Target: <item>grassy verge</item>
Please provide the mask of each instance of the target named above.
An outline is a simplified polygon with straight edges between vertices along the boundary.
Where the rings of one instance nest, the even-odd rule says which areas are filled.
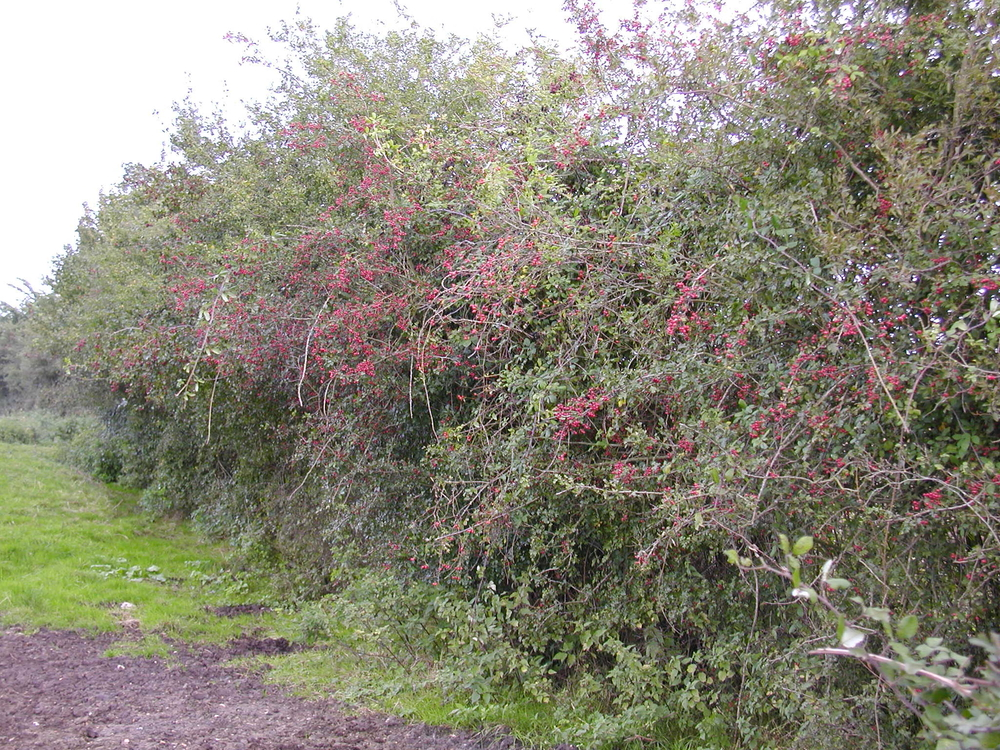
[[[49,445],[70,442],[78,434],[99,429],[99,423],[96,417],[83,415],[62,416],[42,410],[32,410],[0,415],[0,442],[4,443]]]
[[[333,696],[349,705],[362,705],[416,721],[434,725],[444,725],[481,732],[484,727],[501,727],[527,744],[552,745],[558,723],[553,704],[539,703],[515,692],[495,698],[488,703],[470,703],[465,695],[457,693],[450,696],[442,690],[434,665],[425,663],[398,664],[385,654],[371,651],[360,652],[341,643],[331,641],[316,649],[309,649],[286,655],[277,660],[266,657],[253,657],[243,661],[252,668],[267,662],[266,681],[282,685],[307,698]]]
[[[128,624],[129,629],[189,640],[224,640],[237,635],[248,625],[249,617],[219,618],[206,611],[206,606],[239,603],[256,594],[226,574],[227,549],[202,539],[187,524],[152,520],[136,513],[134,493],[97,483],[53,461],[56,447],[0,443],[0,625],[112,631]],[[285,621],[278,615],[253,617],[254,626],[280,630]]]

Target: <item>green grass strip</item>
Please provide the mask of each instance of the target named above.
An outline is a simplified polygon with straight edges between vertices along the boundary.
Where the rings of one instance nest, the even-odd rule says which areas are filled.
[[[206,606],[238,603],[242,600],[226,571],[227,548],[208,542],[185,523],[151,519],[136,512],[136,493],[99,483],[55,461],[56,448],[0,443],[0,625],[33,628],[63,628],[108,631],[124,626],[188,640],[223,640],[239,634],[249,618],[219,618],[206,611]],[[264,626],[257,615],[255,625]]]

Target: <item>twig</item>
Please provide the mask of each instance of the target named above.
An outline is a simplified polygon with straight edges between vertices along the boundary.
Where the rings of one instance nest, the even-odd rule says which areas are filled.
[[[863,653],[856,653],[846,648],[823,648],[810,651],[809,655],[824,655],[852,657],[865,662],[890,665],[898,668],[902,671],[928,678],[952,690],[963,697],[971,697],[974,693],[974,689],[954,680],[924,669],[920,669],[910,672],[905,665],[891,658],[875,654]]]

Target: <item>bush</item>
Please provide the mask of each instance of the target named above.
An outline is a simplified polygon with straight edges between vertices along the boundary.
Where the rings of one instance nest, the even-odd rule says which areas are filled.
[[[117,482],[122,473],[123,459],[120,451],[109,438],[105,427],[96,420],[91,425],[78,431],[62,448],[61,457],[64,462],[81,470],[104,482]]]
[[[76,415],[64,416],[49,412],[37,411],[21,412],[0,416],[0,442],[49,445],[72,443],[82,433],[92,429],[98,421],[91,415]]]
[[[0,417],[0,442],[24,444],[34,444],[39,442],[38,434],[33,425],[27,424],[25,420],[13,417]]]

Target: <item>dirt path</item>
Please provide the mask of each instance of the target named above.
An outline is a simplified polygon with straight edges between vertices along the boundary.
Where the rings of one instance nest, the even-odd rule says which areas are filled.
[[[220,666],[226,659],[249,649],[245,641],[223,649],[179,649],[172,667],[157,659],[102,656],[113,637],[85,637],[77,633],[44,631],[29,635],[12,630],[0,632],[0,748],[60,750],[119,748],[142,750],[181,748],[196,750],[465,750],[483,747],[475,738],[443,729],[407,724],[400,719],[371,714],[347,715],[333,701],[309,701],[288,695],[234,669]],[[513,745],[509,740],[493,744],[494,748]]]

